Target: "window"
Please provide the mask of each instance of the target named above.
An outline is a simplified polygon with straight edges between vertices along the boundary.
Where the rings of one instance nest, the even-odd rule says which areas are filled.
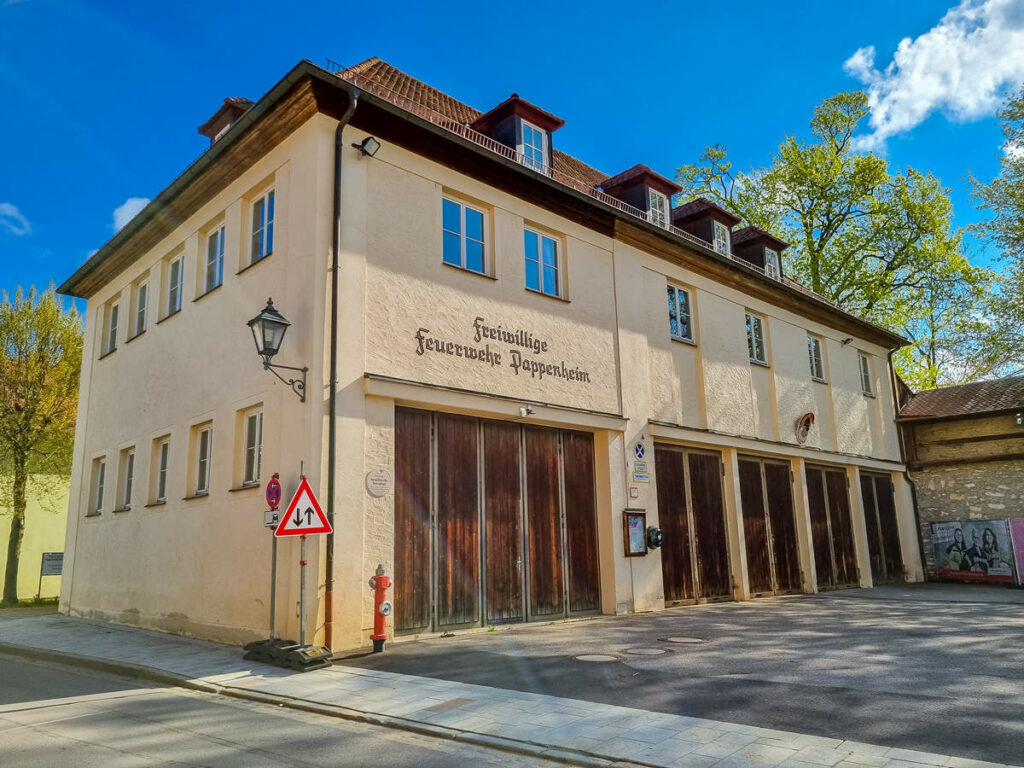
[[[442,201],[443,249],[443,262],[448,264],[479,273],[486,274],[485,251],[485,216],[483,212],[444,197]]]
[[[115,350],[117,345],[119,309],[119,304],[115,303],[108,306],[106,314],[106,330],[104,346],[104,354],[109,353]]]
[[[689,292],[683,289],[668,284],[667,291],[670,333],[672,338],[691,342],[694,341]]]
[[[651,222],[659,226],[664,227],[668,227],[668,200],[665,194],[648,187],[648,214]]]
[[[859,368],[862,394],[873,396],[873,388],[870,361],[867,355],[861,353],[858,354],[859,362]]]
[[[134,324],[133,334],[136,335],[140,334],[146,330],[148,318],[148,281],[138,285],[136,289],[136,300]]]
[[[821,382],[825,381],[822,346],[821,339],[815,336],[808,335],[807,341],[811,378],[816,381]]]
[[[131,508],[133,483],[134,479],[134,466],[135,452],[134,448],[122,450],[121,469],[123,480],[121,484],[121,497],[118,505],[120,509],[127,510]]]
[[[552,238],[527,229],[524,232],[526,287],[532,290],[556,297],[560,295],[559,284],[558,243]]]
[[[258,483],[260,476],[262,441],[263,415],[261,411],[255,411],[246,414],[244,424],[243,485],[249,485]]]
[[[207,241],[207,249],[204,292],[208,292],[222,284],[223,280],[225,237],[225,228],[222,226],[209,235]]]
[[[169,316],[181,310],[183,283],[183,270],[182,259],[180,256],[168,263],[168,284],[167,295],[166,316]]]
[[[774,250],[766,248],[765,251],[765,274],[770,277],[777,280],[780,279],[780,275],[779,254]]]
[[[210,470],[212,447],[212,429],[209,425],[200,429],[198,433],[196,449],[196,470],[195,495],[207,494],[209,490]]]
[[[271,254],[273,250],[274,218],[275,192],[271,191],[253,203],[252,210],[252,225],[250,265]]]
[[[166,501],[169,458],[169,437],[159,439],[155,442],[154,459],[153,496],[155,502],[162,503]]]
[[[105,479],[105,459],[101,458],[94,461],[93,472],[93,492],[91,514],[100,514],[102,510],[104,493]]]
[[[520,153],[523,157],[523,164],[542,172],[547,172],[547,155],[546,148],[547,138],[545,132],[525,121],[521,121],[522,141],[520,148]]]
[[[749,358],[751,362],[767,365],[766,345],[764,335],[764,326],[762,318],[748,313],[746,316],[746,327]]]
[[[730,232],[728,227],[717,220],[713,220],[714,251],[727,256],[730,255]]]

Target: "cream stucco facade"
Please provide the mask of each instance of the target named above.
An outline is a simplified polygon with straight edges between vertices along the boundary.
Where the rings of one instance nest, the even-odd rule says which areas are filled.
[[[868,472],[891,477],[907,579],[922,579],[910,496],[896,432],[887,346],[867,330],[862,337],[763,291],[744,290],[749,276],[733,282],[684,266],[511,191],[384,136],[377,155],[363,158],[352,146],[372,134],[358,123],[344,128],[339,261],[337,427],[332,648],[365,645],[373,622],[372,594],[365,583],[379,562],[394,573],[396,488],[376,497],[366,490],[366,473],[382,468],[395,478],[396,406],[577,430],[592,434],[601,612],[660,611],[666,604],[660,549],[638,558],[624,556],[623,509],[645,509],[649,526],[660,526],[655,445],[701,448],[720,453],[733,599],[750,597],[739,472],[741,455],[789,461],[803,590],[817,589],[805,465],[827,465],[847,475],[860,584],[871,585],[868,536],[862,512],[860,474]],[[87,325],[61,605],[64,612],[238,643],[266,634],[271,533],[263,526],[263,483],[279,471],[287,499],[298,483],[300,461],[322,500],[326,497],[332,230],[336,117],[318,109],[241,168],[88,294]],[[269,297],[292,324],[278,362],[309,368],[306,403],[262,369],[245,324]],[[442,262],[442,200],[447,196],[484,212],[486,275]],[[562,289],[557,299],[525,288],[523,229],[544,233],[558,243]],[[298,542],[280,542],[276,621],[279,635],[297,635]],[[325,537],[314,537],[307,552],[313,577],[307,584],[313,638],[324,638]],[[249,265],[254,202],[273,189],[276,203],[272,254]],[[667,284],[690,291],[694,342],[670,337],[665,302]],[[262,457],[259,483],[246,483],[247,415],[262,412]],[[208,237],[224,225],[224,280],[214,291],[204,291]],[[749,362],[745,314],[763,317],[767,340],[767,365]],[[199,494],[198,433],[212,428],[208,492]],[[824,341],[825,384],[810,380],[807,334]],[[181,311],[166,315],[176,259],[182,258],[184,279]],[[633,448],[639,441],[650,458],[646,481],[635,480]],[[135,335],[140,284],[148,282],[148,325]],[[869,358],[873,396],[862,394],[858,355]],[[794,424],[806,412],[816,416],[805,443],[798,442]],[[116,347],[110,352],[110,306],[120,305]],[[134,452],[131,498],[123,498],[129,452]],[[508,343],[500,331],[529,334],[530,344]],[[98,255],[130,250],[130,234]],[[169,439],[165,480],[161,480],[162,442]],[[103,500],[97,499],[97,471],[104,464]]]

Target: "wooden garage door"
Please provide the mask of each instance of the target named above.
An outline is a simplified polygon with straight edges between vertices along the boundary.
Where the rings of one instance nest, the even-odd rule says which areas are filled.
[[[526,485],[526,520],[529,560],[529,579],[530,617],[546,617],[563,613],[563,581],[561,524],[559,510],[558,432],[551,429],[525,427]]]
[[[807,466],[806,473],[812,540],[818,589],[825,589],[854,586],[858,584],[858,578],[851,516],[845,471],[823,467]]]
[[[740,487],[750,592],[755,595],[775,594],[800,590],[801,584],[789,462],[741,456],[739,462]]]
[[[572,614],[600,609],[600,579],[596,517],[596,485],[593,435],[589,433],[562,430],[565,523],[566,535],[569,609]]]
[[[728,598],[732,596],[723,500],[721,457],[719,453],[658,444],[655,449],[659,525],[665,534],[661,557],[666,602]]]
[[[393,592],[395,608],[395,632],[411,632],[422,631],[431,625],[431,433],[432,415],[428,412],[396,408],[395,417],[395,573]]]
[[[518,425],[486,420],[483,425],[484,465],[486,619],[491,625],[522,620],[525,616],[523,605],[523,569],[521,451],[521,431]]]
[[[862,472],[860,478],[872,573],[873,583],[902,582],[905,577],[893,491],[891,479],[886,475],[878,475]]]

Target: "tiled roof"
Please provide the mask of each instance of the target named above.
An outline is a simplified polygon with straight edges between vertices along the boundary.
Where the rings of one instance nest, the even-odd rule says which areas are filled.
[[[899,420],[918,420],[970,416],[1024,409],[1024,376],[1018,376],[972,383],[916,393],[900,412]]]
[[[673,221],[684,220],[690,217],[708,210],[713,210],[732,221],[733,224],[739,223],[741,219],[732,213],[713,202],[703,197],[699,197],[673,209],[672,214]]]
[[[601,187],[606,191],[618,187],[626,185],[633,180],[643,176],[648,175],[660,180],[666,187],[674,189],[676,193],[682,190],[677,184],[655,172],[645,165],[641,164],[637,164],[631,168],[615,176],[606,179],[601,182]]]
[[[474,122],[484,113],[457,100],[435,88],[410,76],[378,58],[376,57],[339,71],[338,75],[344,79],[349,75],[357,76],[360,80],[355,84],[373,93],[376,85],[399,96],[412,100],[454,121],[468,125]],[[597,187],[608,175],[557,149],[553,149],[552,160],[553,168]],[[388,93],[377,93],[386,99]]]
[[[731,241],[734,246],[741,245],[747,242],[763,238],[775,244],[779,251],[786,248],[790,245],[769,232],[754,226],[748,226],[737,231],[732,234]]]

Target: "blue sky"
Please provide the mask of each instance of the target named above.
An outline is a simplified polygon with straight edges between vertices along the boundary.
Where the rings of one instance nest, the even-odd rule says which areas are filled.
[[[959,225],[977,220],[965,180],[968,170],[989,177],[997,168],[1000,138],[993,114],[1003,92],[1024,80],[1024,0],[966,0],[961,7],[952,2],[862,0],[854,5],[813,2],[683,2],[679,0],[511,4],[425,3],[178,2],[162,4],[41,0],[0,0],[0,253],[0,289],[60,282],[114,233],[114,212],[132,198],[152,198],[207,146],[196,130],[229,95],[258,98],[303,57],[323,65],[328,57],[348,65],[374,55],[478,108],[487,109],[515,92],[565,119],[555,145],[612,175],[640,161],[669,176],[713,142],[723,142],[739,166],[765,165],[785,134],[805,134],[812,107],[835,92],[870,85],[881,118],[862,139],[898,165],[931,170],[952,190]]]

